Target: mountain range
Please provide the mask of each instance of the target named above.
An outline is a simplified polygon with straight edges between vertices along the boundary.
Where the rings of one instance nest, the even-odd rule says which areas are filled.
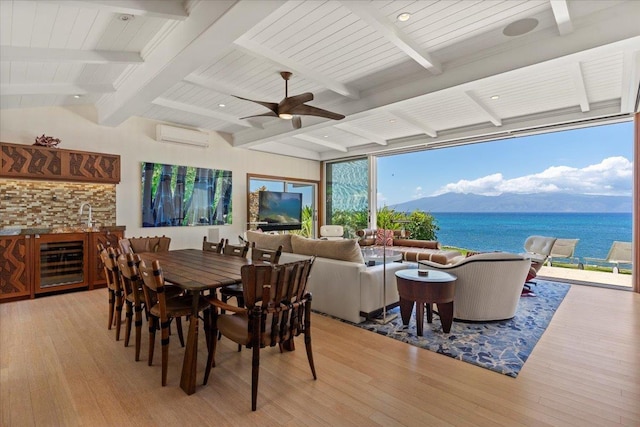
[[[547,193],[526,194],[506,193],[496,196],[487,196],[474,194],[446,193],[436,196],[426,197],[389,206],[397,211],[410,212],[417,210],[428,212],[511,212],[518,213],[522,212],[593,213],[631,213],[633,200],[631,196],[604,196],[598,195]]]

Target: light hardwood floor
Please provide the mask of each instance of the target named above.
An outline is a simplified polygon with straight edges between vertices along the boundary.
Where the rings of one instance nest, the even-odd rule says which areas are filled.
[[[106,328],[107,290],[79,292],[0,305],[0,426],[112,426],[233,425],[430,426],[513,426],[564,425],[587,426],[640,425],[640,295],[628,292],[574,285],[518,377],[514,379],[321,316],[313,315],[313,344],[318,380],[313,382],[301,339],[295,352],[279,354],[277,349],[266,349],[262,358],[257,412],[250,411],[250,350],[237,353],[235,344],[223,338],[208,386],[201,385],[206,355],[202,332],[198,358],[198,386],[196,394],[188,396],[178,387],[183,352],[175,334],[171,337],[168,386],[161,388],[159,341],[153,367],[147,366],[147,330],[143,327],[142,361],[134,362],[134,348],[115,341],[114,331]]]

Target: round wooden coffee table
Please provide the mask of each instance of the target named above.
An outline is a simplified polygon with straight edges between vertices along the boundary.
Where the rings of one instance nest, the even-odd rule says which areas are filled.
[[[431,305],[436,302],[444,333],[450,333],[453,317],[453,305],[456,277],[448,273],[429,269],[428,275],[419,275],[419,269],[408,269],[395,272],[400,300],[400,309],[402,320],[405,326],[409,324],[410,318],[414,303],[416,303],[416,323],[418,336],[423,336],[424,305],[427,304],[427,322],[432,323],[432,312]]]

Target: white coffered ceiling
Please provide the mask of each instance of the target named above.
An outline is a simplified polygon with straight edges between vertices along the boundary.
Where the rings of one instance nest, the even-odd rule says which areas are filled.
[[[101,125],[117,126],[131,116],[143,116],[180,126],[228,133],[233,146],[311,159],[323,160],[410,147],[442,146],[488,136],[501,137],[533,128],[624,115],[636,111],[640,74],[640,1],[596,0],[381,0],[369,1],[143,0],[40,1],[0,0],[0,105],[3,109],[60,105],[95,104]],[[313,92],[316,98],[308,104],[346,115],[340,122],[302,115],[302,129],[294,130],[290,121],[271,117],[239,118],[268,112],[266,108],[230,95],[277,103],[284,97],[284,83],[278,72],[285,70],[293,72],[288,94]],[[525,35],[507,36],[502,33],[507,24],[533,17],[538,25]],[[412,13],[408,22],[396,20],[401,12]]]

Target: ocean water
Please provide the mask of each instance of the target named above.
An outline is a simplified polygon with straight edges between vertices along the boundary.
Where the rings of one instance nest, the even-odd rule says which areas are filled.
[[[460,247],[480,251],[493,251],[497,250],[517,253],[524,252],[524,242],[529,235],[553,236],[558,238],[579,239],[575,252],[575,257],[605,258],[613,241],[632,241],[632,213],[626,213],[448,213],[432,213],[440,229],[437,233],[437,238],[443,245]]]

